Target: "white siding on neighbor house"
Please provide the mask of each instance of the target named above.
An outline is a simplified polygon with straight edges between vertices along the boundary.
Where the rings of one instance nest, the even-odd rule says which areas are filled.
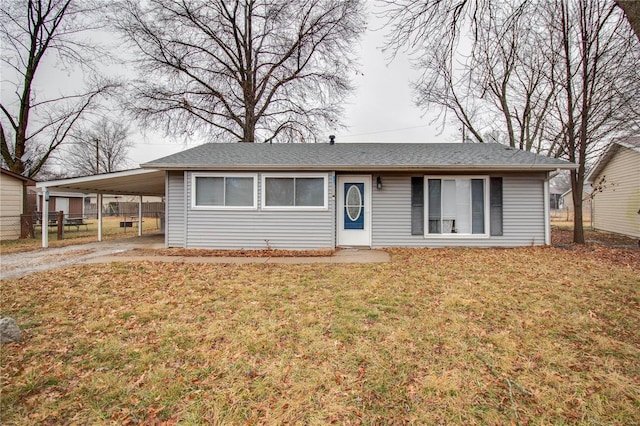
[[[383,190],[378,190],[374,187],[372,191],[372,247],[443,247],[447,246],[506,247],[529,245],[545,245],[544,195],[544,174],[537,177],[503,177],[503,236],[479,237],[426,238],[422,235],[411,235],[411,176],[382,176]]]
[[[23,181],[4,174],[0,174],[0,240],[17,239],[20,235],[20,216],[22,212]]]
[[[602,192],[596,193],[593,199],[593,219],[594,228],[633,237],[640,238],[640,153],[624,147],[619,147],[618,152],[612,157],[599,175],[591,180],[597,184],[604,175],[606,179],[605,187]]]
[[[325,173],[328,177],[328,209],[319,211],[265,211],[260,209],[261,201],[261,176],[259,172],[256,181],[258,188],[257,210],[204,210],[191,208],[191,198],[192,172],[186,172],[186,198],[178,200],[176,196],[169,196],[169,207],[172,212],[186,207],[186,224],[182,224],[186,236],[181,245],[176,244],[181,240],[176,237],[171,239],[169,245],[190,248],[229,249],[264,249],[268,247],[275,249],[310,249],[333,248],[335,244],[335,235],[334,218],[335,214],[334,173]],[[173,223],[169,226],[178,229],[182,225]]]
[[[166,229],[165,242],[168,247],[184,247],[185,243],[184,237],[185,233],[185,183],[184,172],[167,172],[166,205]]]

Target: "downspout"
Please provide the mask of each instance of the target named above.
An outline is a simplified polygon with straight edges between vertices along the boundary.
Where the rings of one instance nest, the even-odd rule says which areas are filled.
[[[191,177],[189,172],[183,170],[183,192],[184,196],[183,203],[183,248],[189,248],[188,239],[188,207],[190,202],[192,202],[191,198],[191,194],[188,193],[188,181]]]
[[[169,208],[168,208],[170,200],[169,195],[169,172],[165,170],[165,179],[164,202],[164,227],[160,226],[164,232],[164,240],[165,248],[169,248],[168,230]],[[186,193],[185,196],[186,198]]]
[[[560,173],[559,169],[553,172],[547,172],[547,176],[544,180],[543,187],[544,211],[544,223],[545,245],[550,245],[551,243],[550,213],[550,199],[549,201],[550,188],[549,181],[555,177]]]

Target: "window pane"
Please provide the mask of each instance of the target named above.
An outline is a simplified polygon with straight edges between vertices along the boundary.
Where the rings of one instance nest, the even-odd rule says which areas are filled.
[[[324,178],[296,178],[295,183],[295,206],[324,206]]]
[[[429,233],[441,233],[441,179],[428,179],[428,197]]]
[[[458,179],[456,182],[456,215],[455,232],[463,234],[467,234],[471,233],[471,184],[469,179]]]
[[[472,179],[472,234],[482,234],[485,232],[484,219],[484,180],[480,179]]]
[[[265,206],[294,206],[294,182],[293,178],[265,178]]]
[[[225,206],[253,206],[254,199],[253,188],[253,178],[243,177],[227,177],[225,182],[226,190]]]
[[[456,207],[456,181],[450,179],[448,180],[442,180],[442,218],[441,233],[455,233]]]
[[[442,218],[445,219],[452,220],[456,218],[456,180],[442,180]]]
[[[195,181],[196,187],[195,189],[196,193],[196,206],[220,206],[224,205],[224,178],[220,177],[196,177]]]

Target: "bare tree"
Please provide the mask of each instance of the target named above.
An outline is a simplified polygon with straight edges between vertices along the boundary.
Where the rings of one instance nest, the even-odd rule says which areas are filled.
[[[422,73],[421,77],[414,85],[417,104],[425,110],[435,107],[444,120],[451,112],[463,126],[463,139],[481,142],[501,142],[520,149],[539,152],[544,149],[543,136],[547,111],[550,107],[554,91],[554,82],[550,79],[548,61],[536,51],[541,36],[539,28],[529,17],[537,12],[537,3],[525,0],[515,2],[496,0],[460,0],[415,2],[399,0],[383,1],[387,8],[382,11],[391,27],[388,47],[396,51],[409,43],[409,51]]]
[[[443,114],[452,112],[477,142],[497,141],[522,149],[545,153],[575,162],[579,167],[571,176],[575,210],[574,241],[584,242],[581,212],[583,187],[586,168],[609,138],[639,131],[640,115],[640,46],[613,0],[526,0],[516,3],[499,0],[430,0],[420,3],[407,0],[383,0],[387,7],[387,19],[391,26],[389,47],[400,50],[405,42],[424,75],[415,85],[418,105],[426,108],[437,106]],[[459,41],[466,36],[470,41],[469,51],[460,53]]]
[[[133,142],[129,137],[129,128],[119,121],[113,121],[103,118],[91,127],[80,127],[74,130],[72,134],[61,159],[69,174],[75,176],[83,176],[101,173],[109,173],[124,169],[129,166],[128,153],[129,149],[133,147]]]
[[[603,143],[617,136],[624,136],[640,130],[640,66],[640,44],[622,13],[613,2],[601,0],[557,0],[547,8],[548,27],[550,32],[550,43],[547,47],[550,51],[558,52],[559,60],[554,68],[554,77],[559,83],[560,89],[554,103],[552,114],[558,132],[551,137],[553,154],[578,164],[578,169],[571,172],[572,194],[575,212],[574,223],[574,243],[584,243],[583,219],[582,215],[583,189],[588,164]]]
[[[82,8],[72,0],[25,0],[19,1],[5,1],[0,12],[0,36],[3,46],[2,50],[3,84],[15,86],[14,98],[4,96],[0,105],[0,149],[3,161],[11,171],[34,178],[49,159],[52,153],[62,145],[73,128],[95,107],[100,96],[113,87],[112,83],[93,80],[84,92],[64,94],[62,90],[58,96],[46,97],[36,89],[39,71],[47,55],[56,55],[60,65],[70,67],[76,65],[90,67],[89,58],[97,53],[97,48],[79,39],[79,34],[92,27],[88,18],[88,2],[84,2]]]
[[[144,2],[126,0],[118,4],[114,17],[117,25],[139,53],[138,65],[141,75],[134,88],[133,111],[147,124],[163,127],[169,133],[178,134],[199,132],[227,141],[257,142],[262,141],[314,141],[323,126],[335,126],[341,110],[341,104],[351,87],[348,76],[354,65],[352,47],[364,29],[363,8],[360,0],[151,0]]]

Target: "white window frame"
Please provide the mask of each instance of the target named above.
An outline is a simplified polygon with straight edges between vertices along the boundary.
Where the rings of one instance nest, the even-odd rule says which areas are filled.
[[[476,238],[481,239],[490,237],[490,193],[489,188],[490,180],[490,176],[486,175],[425,175],[423,187],[424,205],[424,238],[434,239],[463,238]],[[428,179],[451,180],[464,179],[469,181],[473,179],[482,179],[484,182],[483,189],[484,187],[484,233],[480,234],[466,233],[429,233],[429,196]],[[441,207],[443,194],[441,190]]]
[[[261,177],[261,209],[268,211],[324,211],[328,210],[328,174],[308,173],[263,173]],[[323,180],[324,193],[323,206],[266,206],[266,178],[322,178]]]
[[[254,173],[217,173],[199,172],[191,174],[191,208],[194,210],[257,210],[257,198],[258,190],[257,186],[258,180],[258,175]],[[229,206],[223,205],[219,206],[203,205],[196,205],[196,179],[201,177],[236,178],[252,178],[253,182],[253,204],[250,206]],[[225,192],[226,190],[226,184],[225,186]]]

